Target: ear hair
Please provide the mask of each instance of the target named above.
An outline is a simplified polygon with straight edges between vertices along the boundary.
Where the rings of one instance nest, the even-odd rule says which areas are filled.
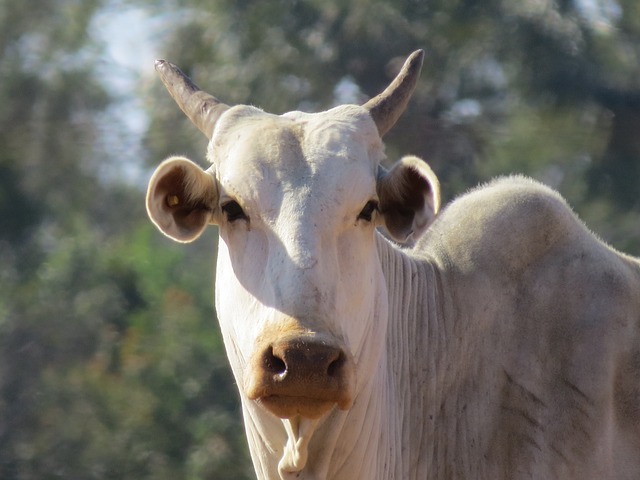
[[[440,207],[440,190],[439,181],[429,166],[416,156],[406,156],[399,161],[387,172],[383,169],[379,170],[377,187],[378,195],[380,199],[380,208],[384,218],[386,228],[394,239],[402,243],[416,239],[423,234],[434,219]]]
[[[438,178],[428,164],[417,156],[410,155],[402,158],[393,165],[391,169],[387,171],[383,166],[379,166],[377,176],[378,182],[384,182],[383,193],[387,196],[397,199],[402,198],[406,198],[411,190],[412,184],[418,178],[422,177],[427,183],[432,194],[429,200],[432,209],[437,213],[440,207],[440,186]],[[407,174],[411,172],[415,175]]]
[[[156,170],[150,181],[147,194],[147,210],[152,222],[165,234],[178,242],[189,242],[195,240],[202,232],[211,219],[218,197],[217,186],[214,178],[193,162],[183,157],[171,157],[163,162]]]

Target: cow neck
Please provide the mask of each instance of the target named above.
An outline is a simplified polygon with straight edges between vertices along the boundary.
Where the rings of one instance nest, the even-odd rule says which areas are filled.
[[[347,480],[360,479],[375,480],[402,479],[390,470],[393,440],[387,434],[387,419],[390,402],[385,387],[388,375],[386,358],[383,358],[375,374],[368,378],[349,410],[343,411],[335,408],[325,417],[311,424],[288,424],[266,412],[255,403],[242,396],[244,421],[252,459],[259,479],[280,480]],[[372,310],[371,315],[380,315],[383,309],[379,307]],[[374,342],[372,338],[365,339],[364,343]],[[377,331],[371,330],[373,336]],[[369,323],[374,323],[372,318]]]
[[[441,283],[437,269],[427,258],[419,258],[412,251],[400,249],[378,234],[378,252],[388,291],[389,315],[387,339],[387,388],[389,400],[387,417],[390,423],[388,430],[395,438],[390,447],[396,450],[390,457],[395,465],[389,478],[404,479],[422,479],[435,473],[429,466],[437,464],[438,449],[447,447],[435,445],[437,430],[437,411],[441,402],[444,380],[442,374],[448,370],[444,364],[446,344],[450,327],[442,322]]]
[[[254,465],[260,479],[350,480],[354,478],[408,480],[424,479],[439,474],[430,467],[436,466],[447,449],[445,445],[435,445],[435,437],[440,433],[436,421],[444,380],[439,374],[448,368],[442,364],[442,356],[448,336],[446,325],[442,325],[439,302],[441,287],[437,269],[427,260],[420,259],[395,246],[377,234],[377,251],[386,286],[389,313],[386,344],[377,372],[364,387],[351,410],[343,412],[334,409],[328,418],[322,419],[309,441],[307,450],[287,452],[292,439],[279,419],[263,412],[251,402],[243,400],[245,424]],[[292,461],[298,452],[308,456],[305,469],[289,476],[278,472],[279,468]]]

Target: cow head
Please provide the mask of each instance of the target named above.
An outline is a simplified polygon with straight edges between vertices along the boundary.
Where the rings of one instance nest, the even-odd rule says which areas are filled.
[[[150,181],[146,203],[151,219],[163,233],[180,242],[193,241],[210,224],[218,225],[220,237],[216,281],[216,306],[230,362],[241,393],[250,443],[262,443],[269,451],[280,453],[279,475],[300,471],[306,465],[307,447],[314,429],[349,410],[362,391],[370,388],[382,361],[388,316],[385,283],[377,255],[375,229],[384,225],[391,236],[401,242],[418,237],[433,219],[439,207],[439,182],[426,164],[415,157],[405,157],[387,171],[379,165],[384,156],[381,136],[389,130],[403,111],[415,85],[421,67],[423,52],[417,51],[408,59],[399,75],[384,92],[362,106],[345,105],[320,113],[291,112],[277,117],[250,106],[228,106],[200,90],[175,66],[162,60],[155,65],[168,89],[183,111],[210,140],[207,154],[212,166],[206,171],[185,158],[172,157],[160,165]]]

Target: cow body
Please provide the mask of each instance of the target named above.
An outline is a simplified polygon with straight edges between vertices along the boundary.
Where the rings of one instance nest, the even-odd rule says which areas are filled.
[[[342,106],[320,114],[289,113],[278,117],[249,106],[229,107],[200,91],[173,66],[159,64],[163,79],[183,110],[210,139],[207,155],[213,166],[205,172],[183,157],[164,161],[152,178],[147,199],[150,216],[162,231],[178,241],[193,241],[210,222],[220,227],[216,282],[216,307],[229,359],[239,388],[250,451],[259,479],[542,479],[640,479],[640,262],[610,249],[589,232],[554,191],[519,176],[499,180],[457,199],[433,221],[440,203],[437,180],[427,165],[414,157],[403,158],[389,172],[378,167],[385,154],[380,137],[393,124],[413,87],[418,55],[414,54],[388,90],[363,106]],[[383,226],[391,237],[415,245],[404,249],[377,232]]]
[[[402,459],[405,470],[397,473],[395,478],[580,479],[633,479],[640,475],[640,267],[636,260],[616,253],[589,233],[557,194],[530,180],[508,177],[464,196],[445,209],[413,251],[400,253],[390,245],[384,245],[391,314],[388,351],[394,361],[397,396],[416,403],[407,409],[411,413],[405,425],[407,454]],[[409,425],[425,425],[422,431]],[[414,472],[406,467],[420,465]]]

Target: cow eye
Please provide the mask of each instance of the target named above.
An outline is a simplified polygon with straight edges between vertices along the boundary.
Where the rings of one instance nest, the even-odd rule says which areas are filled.
[[[364,220],[369,222],[372,220],[374,212],[378,210],[378,202],[374,200],[371,200],[366,203],[364,207],[359,214],[358,217],[359,220]]]
[[[226,215],[227,221],[232,222],[239,220],[244,220],[248,219],[241,206],[236,201],[232,200],[221,205],[222,212]]]

